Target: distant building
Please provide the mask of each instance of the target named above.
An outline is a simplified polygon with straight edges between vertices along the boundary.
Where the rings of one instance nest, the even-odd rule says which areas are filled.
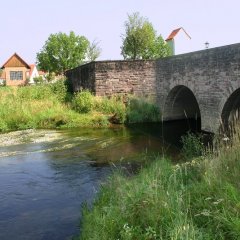
[[[172,55],[178,54],[186,52],[190,52],[189,51],[186,47],[186,51],[182,50],[184,49],[178,50],[180,49],[176,48],[175,42],[179,42],[178,43],[178,46],[187,46],[189,43],[189,39],[191,39],[191,38],[185,30],[181,27],[182,28],[178,28],[172,31],[165,41],[167,42],[172,52]],[[183,35],[185,36],[180,36]],[[186,37],[187,35],[187,39]],[[176,41],[175,40],[176,38]]]
[[[29,76],[29,70],[31,69],[30,67],[18,54],[14,53],[3,65],[1,68],[2,69],[1,80],[5,82],[7,86],[14,86],[25,85]]]
[[[43,77],[43,80],[45,80],[43,71],[38,71],[36,65],[34,64],[28,64],[16,53],[14,53],[3,65],[1,68],[0,75],[0,84],[5,84],[8,86],[19,86],[28,84],[34,84],[34,78],[41,76]],[[41,74],[38,73],[40,72]]]

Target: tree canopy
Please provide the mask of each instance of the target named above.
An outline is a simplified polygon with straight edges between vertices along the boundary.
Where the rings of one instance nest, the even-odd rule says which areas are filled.
[[[171,53],[170,49],[167,43],[162,39],[161,35],[157,35],[156,31],[154,29],[152,24],[145,18],[141,17],[138,12],[131,15],[128,15],[128,19],[125,23],[125,34],[122,35],[122,41],[121,53],[125,59],[154,59],[169,56]]]
[[[100,53],[100,49],[97,44],[98,43],[93,42],[92,45],[86,37],[82,36],[75,35],[75,34],[72,30],[69,35],[61,32],[55,34],[51,34],[46,41],[43,47],[39,53],[37,53],[37,63],[40,68],[45,71],[50,72],[54,72],[57,74],[61,74],[65,71],[72,68],[77,67],[85,61],[91,60],[92,61],[99,57]],[[88,59],[89,55],[91,59]]]

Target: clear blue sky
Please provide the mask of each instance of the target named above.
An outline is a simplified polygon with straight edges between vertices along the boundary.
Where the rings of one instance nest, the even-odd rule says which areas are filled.
[[[36,62],[36,53],[40,50],[51,33],[63,32],[68,33],[72,30],[77,34],[86,36],[91,41],[95,40],[99,41],[102,49],[100,60],[117,59],[122,59],[120,54],[121,38],[121,34],[124,33],[124,22],[127,18],[127,14],[139,11],[141,16],[147,17],[159,34],[166,38],[172,30],[179,27],[183,27],[189,34],[192,38],[189,47],[189,51],[194,51],[204,49],[204,44],[207,40],[211,47],[215,47],[240,42],[240,0],[172,0],[168,1],[154,0],[71,0],[13,0],[1,2],[1,29],[0,52],[0,65],[4,63],[15,51],[25,60],[30,64]]]

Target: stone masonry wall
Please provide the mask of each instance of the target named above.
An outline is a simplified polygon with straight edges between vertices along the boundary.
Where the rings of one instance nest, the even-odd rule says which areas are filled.
[[[88,89],[92,92],[95,92],[95,64],[96,63],[92,62],[90,63],[89,63],[67,71],[66,74],[67,79],[70,81],[72,88],[73,92],[76,92],[82,89]]]
[[[165,105],[166,100],[172,89],[178,86],[184,86],[191,90],[196,99],[200,109],[202,128],[204,130],[212,132],[216,132],[222,120],[223,109],[225,104],[233,92],[240,88],[240,43],[231,45],[204,50],[160,59],[156,62],[158,89],[158,101],[163,113],[163,119],[169,119],[168,112],[163,110],[170,107]],[[229,105],[232,107],[237,103],[233,103]],[[189,100],[189,105],[193,104]]]
[[[133,94],[139,96],[156,96],[156,86],[155,61],[143,61],[115,61],[95,62],[95,85],[96,95],[103,96],[109,96],[117,94]]]
[[[92,62],[67,71],[66,74],[72,85],[75,92],[81,89],[88,89],[94,93],[99,96],[109,96],[117,94],[134,94],[138,96],[147,96],[156,97],[156,68],[155,70],[156,63],[155,61],[137,60],[133,60],[129,61],[104,61]]]

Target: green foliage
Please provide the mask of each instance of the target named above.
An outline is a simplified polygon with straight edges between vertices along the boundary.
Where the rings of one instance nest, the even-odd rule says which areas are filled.
[[[240,169],[240,161],[239,163],[240,152],[239,145],[240,139],[238,134],[238,141],[235,141],[231,146],[221,147],[218,152],[201,158],[194,159],[190,162],[174,165],[165,159],[158,159],[138,174],[129,178],[116,172],[109,180],[109,182],[102,187],[98,197],[90,210],[86,205],[83,209],[83,218],[80,239],[85,240],[85,239],[100,240],[111,239],[132,240],[136,239],[143,240],[147,239],[170,240],[177,240],[181,239],[188,240],[214,240],[222,239],[235,240],[240,239],[240,187],[239,183]]]
[[[133,13],[132,15],[128,15],[128,19],[125,23],[125,34],[122,35],[122,41],[123,41],[121,49],[121,53],[125,59],[153,59],[165,57],[170,55],[171,53],[169,46],[165,42],[161,36],[158,36],[151,23],[145,18],[141,17],[139,13]]]
[[[191,159],[195,157],[199,157],[199,156],[203,155],[204,151],[204,148],[201,137],[198,135],[188,132],[186,135],[182,136],[181,141],[183,145],[182,148],[182,152],[183,156],[187,159]]]
[[[39,53],[37,53],[37,58],[38,66],[43,70],[49,72],[54,72],[58,74],[62,74],[68,69],[76,67],[82,63],[86,57],[86,55],[89,46],[89,42],[86,37],[82,36],[75,35],[75,34],[72,30],[69,35],[61,32],[55,34],[51,34],[48,38],[43,47]]]
[[[14,96],[14,98],[22,100],[40,100],[47,99],[52,96],[50,87],[47,85],[39,85],[37,86],[30,86],[20,87],[16,89],[16,96]]]
[[[53,72],[49,72],[49,73],[45,75],[47,76],[45,76],[47,81],[50,83],[54,81],[56,77],[56,74]]]
[[[94,108],[95,110],[103,113],[110,114],[112,115],[111,119],[113,123],[124,123],[126,119],[126,108],[122,98],[121,97],[113,96],[109,98],[104,97],[100,98],[96,98],[95,101]]]
[[[34,83],[38,85],[39,84],[43,84],[44,82],[44,80],[42,76],[38,76],[38,77],[33,78]]]
[[[15,88],[9,87],[0,87],[0,132],[10,131],[14,130],[34,128],[73,128],[80,127],[104,127],[109,126],[108,116],[100,113],[80,114],[72,110],[69,103],[65,104],[64,101],[68,98],[68,94],[66,91],[66,87],[63,80],[60,80],[55,83]]]
[[[160,109],[154,104],[149,100],[145,100],[141,98],[130,98],[129,101],[127,109],[127,122],[129,123],[133,123],[152,122],[157,122],[161,120],[161,118]]]
[[[151,121],[157,121],[160,117],[158,108],[153,104],[131,98],[130,105],[126,107],[126,99],[120,96],[104,97],[95,97],[88,91],[83,91],[72,95],[68,93],[65,79],[60,79],[53,83],[28,86],[15,88],[9,87],[0,87],[0,132],[20,129],[37,128],[61,128],[84,127],[105,127],[111,124],[121,124],[125,123],[128,116],[128,123],[136,122]],[[132,115],[142,116],[134,120]]]
[[[99,47],[99,43],[95,41],[94,41],[89,45],[87,53],[87,60],[89,61],[93,61],[95,60],[100,56],[101,52],[101,48]]]
[[[63,78],[64,79],[60,79],[50,85],[50,87],[52,91],[56,96],[59,101],[61,102],[65,102],[67,97],[67,87],[65,83],[65,79]]]
[[[93,95],[87,90],[86,91],[82,91],[78,93],[76,93],[74,98],[73,101],[73,105],[75,110],[80,113],[87,113],[91,111],[93,109],[94,103]]]

